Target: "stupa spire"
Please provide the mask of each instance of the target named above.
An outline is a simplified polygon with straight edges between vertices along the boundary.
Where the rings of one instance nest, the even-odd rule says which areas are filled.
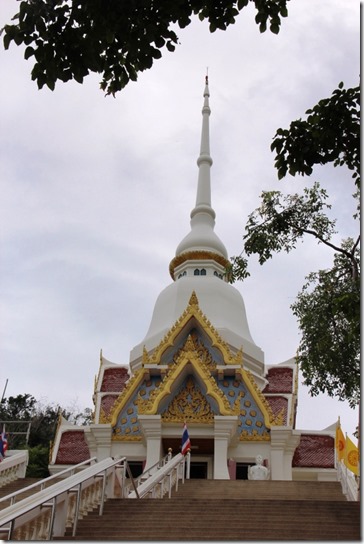
[[[211,112],[209,101],[210,94],[208,76],[206,75],[203,97],[204,101],[202,111],[202,124],[200,152],[197,162],[199,171],[198,176],[196,203],[190,214],[190,220],[191,230],[180,243],[177,248],[175,257],[170,264],[170,272],[173,279],[183,276],[188,273],[188,269],[193,273],[197,272],[196,264],[198,260],[204,275],[216,274],[221,278],[228,263],[228,256],[227,251],[223,243],[214,231],[215,221],[215,213],[211,204],[211,167],[213,163],[210,153],[209,119]]]
[[[201,137],[200,154],[197,160],[197,164],[199,168],[199,172],[197,189],[196,204],[195,208],[191,212],[191,219],[199,212],[208,213],[215,220],[215,213],[211,206],[211,182],[210,171],[213,161],[210,155],[209,116],[210,118],[211,110],[209,104],[209,97],[208,74],[205,78],[204,101],[202,112],[202,117],[203,115]]]

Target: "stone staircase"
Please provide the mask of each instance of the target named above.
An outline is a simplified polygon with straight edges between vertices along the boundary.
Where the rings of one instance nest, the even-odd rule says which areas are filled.
[[[348,541],[360,541],[360,502],[347,502],[341,491],[340,483],[334,482],[308,482],[225,480],[195,480],[191,479],[180,485],[177,493],[174,492],[172,498],[132,500],[128,499],[111,499],[105,503],[103,516],[99,517],[97,509],[78,522],[77,534],[74,539],[70,529],[62,540],[117,541],[223,541],[229,540],[244,541],[292,540],[321,541],[325,540]]]

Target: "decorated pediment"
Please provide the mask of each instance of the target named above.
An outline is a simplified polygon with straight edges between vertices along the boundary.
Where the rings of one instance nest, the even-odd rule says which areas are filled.
[[[187,309],[176,324],[150,357],[145,351],[142,366],[127,383],[124,390],[118,397],[104,421],[112,424],[115,439],[128,440],[141,440],[141,431],[138,420],[138,415],[161,415],[163,423],[190,421],[208,424],[212,424],[215,415],[226,416],[237,416],[240,440],[269,439],[270,426],[282,424],[258,388],[251,374],[243,368],[241,352],[233,355],[198,307],[197,297],[193,294]],[[160,364],[166,349],[172,353],[167,364]],[[214,360],[211,348],[219,350],[219,361]],[[195,319],[194,327],[186,327],[190,319]],[[205,336],[200,335],[196,323],[204,330]],[[221,365],[221,359],[230,361],[228,365]],[[205,345],[206,337],[209,345]],[[220,368],[226,368],[220,373]]]

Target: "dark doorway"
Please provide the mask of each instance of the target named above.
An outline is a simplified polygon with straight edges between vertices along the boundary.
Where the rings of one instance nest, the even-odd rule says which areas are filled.
[[[203,462],[193,461],[190,466],[190,478],[193,479],[207,479],[207,474],[208,464],[207,462]]]
[[[141,461],[128,461],[129,467],[131,471],[133,478],[136,478],[143,473],[143,462]],[[129,477],[128,475],[127,473],[127,477]]]
[[[247,480],[248,478],[248,468],[254,464],[252,463],[236,463],[236,479],[239,480],[237,479]]]

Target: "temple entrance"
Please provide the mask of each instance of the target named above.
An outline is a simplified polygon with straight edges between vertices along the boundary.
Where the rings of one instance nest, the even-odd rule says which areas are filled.
[[[254,465],[254,463],[238,463],[240,462],[236,463],[236,479],[239,480],[237,479],[247,480],[248,478],[248,467]]]
[[[190,467],[190,479],[207,479],[208,473],[208,463],[203,461],[192,461]]]

